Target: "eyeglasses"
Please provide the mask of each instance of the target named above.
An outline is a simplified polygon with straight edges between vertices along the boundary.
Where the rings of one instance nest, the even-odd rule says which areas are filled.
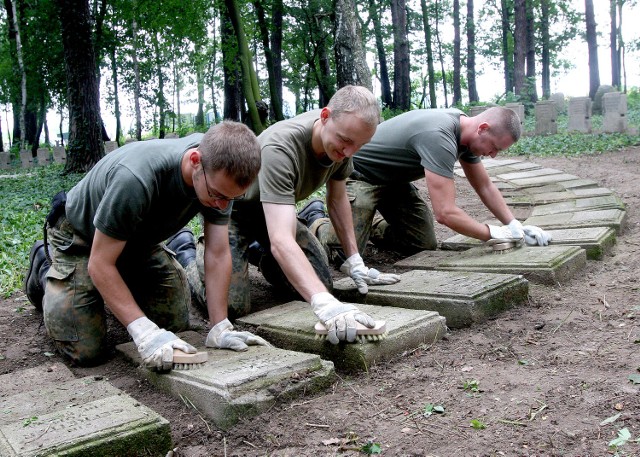
[[[220,201],[225,201],[230,202],[244,199],[245,195],[244,194],[236,197],[230,198],[223,195],[213,190],[209,187],[207,177],[203,167],[203,173],[205,181],[205,186],[207,190],[208,196],[213,199]]]

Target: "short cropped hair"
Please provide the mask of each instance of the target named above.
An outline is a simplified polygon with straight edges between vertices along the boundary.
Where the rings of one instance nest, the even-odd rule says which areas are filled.
[[[201,159],[204,170],[223,171],[233,179],[238,186],[247,187],[254,181],[260,169],[261,164],[260,155],[261,148],[254,133],[244,124],[232,121],[224,121],[211,127],[205,134],[198,148],[202,156]]]
[[[491,107],[476,116],[483,121],[488,123],[495,135],[501,136],[506,134],[510,135],[514,143],[518,141],[521,135],[522,129],[519,116],[511,109],[503,107]]]
[[[377,126],[380,122],[380,107],[375,97],[370,90],[362,86],[347,85],[339,89],[330,100],[327,106],[330,109],[331,113],[336,119],[345,114],[354,114],[369,126]]]

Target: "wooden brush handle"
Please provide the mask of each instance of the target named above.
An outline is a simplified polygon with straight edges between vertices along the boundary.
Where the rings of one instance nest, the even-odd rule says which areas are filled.
[[[173,363],[183,363],[192,364],[203,363],[208,360],[208,353],[203,351],[198,352],[193,354],[186,353],[178,349],[174,349],[173,356]]]

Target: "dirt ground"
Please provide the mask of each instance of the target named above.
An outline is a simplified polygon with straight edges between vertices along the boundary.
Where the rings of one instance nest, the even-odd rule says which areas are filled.
[[[402,355],[391,362],[372,367],[369,372],[353,376],[339,374],[338,381],[326,392],[275,405],[265,414],[242,421],[229,431],[222,432],[186,404],[157,391],[137,375],[135,369],[115,356],[105,364],[88,370],[70,366],[75,376],[101,376],[170,420],[176,456],[343,456],[366,455],[359,449],[369,442],[378,443],[385,456],[600,456],[616,454],[607,445],[626,427],[632,438],[616,449],[619,456],[640,456],[640,388],[628,378],[640,371],[640,214],[640,146],[618,152],[570,158],[527,158],[539,164],[594,180],[617,193],[627,205],[627,226],[610,255],[601,261],[592,261],[569,283],[552,287],[531,284],[529,303],[473,328],[452,331],[440,342]],[[62,360],[54,351],[40,318],[21,293],[0,302],[0,374]],[[490,215],[464,180],[457,178],[458,204],[479,220],[488,219]],[[367,263],[389,271],[397,256],[369,250],[365,256]],[[256,277],[253,295],[266,303],[276,303],[278,299],[264,281]],[[129,340],[126,331],[114,323],[110,330],[114,344]],[[437,236],[441,242],[453,233],[440,227]],[[424,413],[431,405],[444,408],[444,413]],[[601,423],[612,416],[619,416],[613,423]]]

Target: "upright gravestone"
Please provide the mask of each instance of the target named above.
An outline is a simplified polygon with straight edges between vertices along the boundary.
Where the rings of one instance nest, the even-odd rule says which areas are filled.
[[[535,131],[536,135],[557,134],[557,113],[554,101],[546,100],[536,102],[535,109],[536,127]]]
[[[106,141],[105,144],[105,154],[107,154],[113,151],[118,148],[118,145],[116,141]]]
[[[591,121],[592,103],[590,97],[572,97],[569,101],[567,131],[576,131],[584,133],[591,133]]]
[[[603,95],[603,130],[607,133],[617,133],[626,132],[628,124],[627,117],[627,95],[619,92],[612,92]]]
[[[21,164],[23,168],[29,168],[33,166],[33,157],[31,151],[26,150],[22,150],[19,154],[21,162]]]
[[[43,166],[48,164],[51,162],[50,159],[50,152],[48,148],[38,148],[37,151],[37,163],[39,166]]]
[[[55,163],[62,163],[62,164],[66,163],[66,152],[64,147],[60,146],[57,146],[53,147],[53,159]]]
[[[524,129],[525,112],[525,108],[523,104],[519,103],[508,103],[504,106],[509,109],[510,109],[515,112],[518,116],[520,120],[520,124],[523,129]]]
[[[597,90],[594,96],[592,111],[595,116],[595,114],[599,115],[603,114],[603,96],[607,93],[615,92],[617,90],[613,86],[609,85],[600,85]]]
[[[0,152],[0,169],[9,169],[11,165],[11,158],[9,153],[5,152]]]
[[[565,97],[563,93],[557,92],[558,93],[554,93],[549,97],[549,101],[550,99],[556,103],[556,109],[558,114],[563,114],[566,112],[567,106],[566,107]]]
[[[164,138],[167,139],[174,139],[179,138],[178,134],[174,132],[170,132],[166,134],[165,134]]]
[[[491,107],[489,106],[484,105],[480,106],[472,106],[469,113],[470,117],[476,116],[477,115],[483,112],[489,108]]]

